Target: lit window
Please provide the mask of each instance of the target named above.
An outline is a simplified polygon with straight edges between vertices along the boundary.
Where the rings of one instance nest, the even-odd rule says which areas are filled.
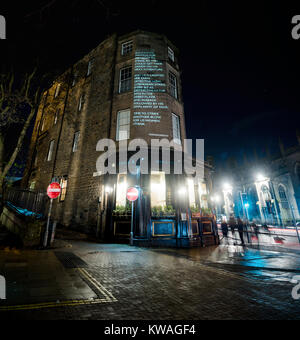
[[[54,147],[55,142],[53,139],[50,143],[48,152],[47,161],[51,161],[52,159]]]
[[[133,49],[133,41],[128,41],[130,42],[123,43],[122,46],[122,56],[123,56],[127,55],[131,53]]]
[[[81,95],[79,100],[78,111],[81,112],[84,104],[84,99],[85,99],[84,95]]]
[[[126,197],[128,187],[127,180],[127,176],[124,174],[119,174],[118,177],[117,189],[116,194],[116,206],[122,207],[126,207],[127,200]]]
[[[194,181],[192,179],[188,179],[188,191],[190,207],[196,207],[196,201],[195,192],[195,188]]]
[[[94,65],[94,59],[91,59],[88,64],[87,76],[90,76],[92,74],[92,70]]]
[[[77,71],[73,76],[72,82],[72,86],[75,86],[77,81],[78,75]]]
[[[177,81],[177,79],[175,75],[171,72],[169,72],[169,90],[170,94],[175,98],[178,99]]]
[[[165,173],[163,172],[152,172],[151,175],[151,206],[154,207],[165,207],[166,205],[166,188]]]
[[[68,177],[66,176],[64,176],[61,180],[60,184],[61,188],[60,202],[64,202],[66,197],[67,187],[68,181]]]
[[[41,131],[42,133],[44,131],[45,127],[45,119],[46,121],[45,117],[45,115],[42,120]]]
[[[30,188],[28,189],[33,190],[34,190],[36,185],[36,182],[34,181],[33,180],[30,184]]]
[[[121,69],[120,74],[120,80],[119,89],[119,93],[123,93],[127,92],[131,90],[132,82],[132,66]]]
[[[172,116],[173,134],[173,138],[174,142],[181,145],[181,135],[180,122],[180,117],[173,113]]]
[[[57,124],[60,111],[60,109],[58,109],[55,114],[54,121],[54,125],[56,125]]]
[[[74,135],[73,148],[73,153],[77,152],[78,150],[79,141],[80,137],[80,132],[76,132]]]
[[[55,98],[57,98],[60,92],[61,84],[58,84],[55,91]]]
[[[117,141],[127,140],[130,139],[130,110],[124,110],[126,111],[121,111],[118,113],[117,126],[117,135],[116,137]]]
[[[168,48],[168,56],[170,60],[174,62],[175,60],[175,55],[173,50],[169,47]]]

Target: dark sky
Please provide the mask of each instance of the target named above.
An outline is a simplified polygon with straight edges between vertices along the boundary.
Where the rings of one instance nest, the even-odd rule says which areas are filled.
[[[66,0],[20,1],[7,1],[1,0],[0,13],[6,16],[8,29],[7,41],[0,41],[2,64],[8,60],[17,69],[28,68],[39,59],[40,69],[46,72],[54,70],[60,72],[80,58],[113,32],[125,33],[138,29],[148,30],[166,34],[181,51],[181,65],[183,72],[183,85],[188,138],[204,138],[206,142],[206,155],[213,155],[219,161],[231,155],[238,155],[244,151],[250,155],[256,147],[261,154],[267,144],[275,152],[279,135],[283,139],[287,146],[296,144],[296,128],[300,128],[299,116],[300,112],[300,42],[291,38],[292,17],[300,13],[300,5],[290,1],[167,1]]]

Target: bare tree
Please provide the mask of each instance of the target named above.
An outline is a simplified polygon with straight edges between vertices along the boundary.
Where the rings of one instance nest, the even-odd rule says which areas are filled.
[[[14,73],[6,74],[2,74],[0,77],[0,193],[3,192],[4,179],[15,162],[18,155],[23,145],[26,133],[35,114],[38,103],[40,99],[41,89],[34,84],[36,73],[36,69],[30,73],[24,76],[21,80],[17,80]],[[5,154],[5,142],[8,129],[17,124],[23,124],[20,134],[17,138],[16,146],[12,152],[8,157],[6,163]]]

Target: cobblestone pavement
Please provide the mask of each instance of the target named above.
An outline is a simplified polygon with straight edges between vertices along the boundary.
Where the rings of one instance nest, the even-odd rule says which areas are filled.
[[[155,250],[133,248],[123,245],[102,245],[80,242],[72,242],[72,248],[59,251],[40,252],[36,251],[24,252],[20,254],[0,253],[0,274],[5,276],[8,281],[8,300],[0,302],[0,307],[22,305],[20,310],[0,311],[0,318],[5,319],[90,319],[113,320],[164,320],[251,319],[300,319],[300,302],[293,299],[291,293],[295,283],[289,282],[297,270],[279,272],[278,268],[274,274],[271,269],[244,268],[234,263],[224,264],[212,260],[207,254],[217,250],[180,251],[159,249]],[[39,304],[35,310],[32,304]]]

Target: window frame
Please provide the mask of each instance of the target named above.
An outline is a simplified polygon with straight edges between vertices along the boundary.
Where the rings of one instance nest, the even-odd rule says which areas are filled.
[[[57,84],[54,95],[54,98],[57,98],[59,96],[61,87],[61,83]]]
[[[168,47],[168,56],[169,60],[172,60],[170,61],[175,62],[175,53],[173,49],[169,46]]]
[[[127,56],[131,54],[133,50],[133,40],[128,40],[130,41],[127,41],[123,43],[122,42],[121,49],[121,55],[123,56]],[[126,49],[126,51],[124,54],[124,50]],[[127,47],[130,46],[130,48]]]
[[[63,176],[60,181],[61,191],[61,193],[59,197],[59,201],[61,202],[65,202],[67,192],[68,182],[68,176]]]
[[[57,109],[55,113],[54,119],[53,126],[57,125],[59,116],[60,114],[60,109]]]
[[[49,144],[48,152],[47,157],[47,161],[50,162],[52,161],[53,152],[54,150],[55,140],[51,140]]]
[[[127,93],[128,92],[132,91],[132,86],[133,72],[133,68],[131,64],[130,66],[126,66],[120,69],[119,80],[119,94]],[[131,76],[130,78],[126,78],[122,80],[122,72],[123,72],[128,69],[132,70],[130,72]],[[125,90],[122,90],[122,84],[125,82],[131,83],[130,84],[130,88],[127,88],[126,86]]]
[[[82,112],[84,106],[85,98],[85,94],[81,94],[79,99],[78,108],[78,112]]]
[[[131,127],[131,110],[129,109],[125,110],[118,111],[117,116],[116,135],[116,139],[118,142],[121,141],[128,140],[130,139]],[[126,124],[121,125],[120,122],[121,118],[121,114],[126,114],[124,113],[128,114],[128,117],[125,117],[128,119],[128,123]],[[120,132],[125,131],[120,129],[121,127],[125,127],[126,126],[128,127],[126,131],[127,132],[127,138],[121,138],[120,136]]]
[[[181,145],[182,145],[181,132],[181,121],[180,116],[172,112],[172,123],[173,139],[176,144]],[[176,135],[180,135],[179,136],[175,136],[175,128],[176,130]],[[176,125],[174,124],[175,122],[176,119]]]
[[[95,58],[91,58],[88,63],[87,73],[86,76],[88,77],[92,74],[94,63],[95,65]]]
[[[178,80],[176,75],[171,71],[169,71],[169,92],[171,96],[177,100],[179,99],[178,92]],[[173,80],[175,80],[175,84],[173,84]]]
[[[74,133],[73,143],[72,152],[75,153],[79,150],[80,135],[80,131],[78,131]]]
[[[73,75],[72,79],[72,83],[71,86],[74,87],[76,85],[78,77],[78,72],[74,72]]]
[[[156,207],[166,207],[167,205],[167,190],[166,173],[162,171],[151,171],[150,178],[150,201],[151,209],[155,208]],[[162,199],[159,199],[159,201],[164,204],[156,205],[154,203],[154,202],[158,197]],[[159,183],[154,183],[153,177],[155,176],[159,176]],[[159,192],[154,189],[154,186],[159,186]]]

